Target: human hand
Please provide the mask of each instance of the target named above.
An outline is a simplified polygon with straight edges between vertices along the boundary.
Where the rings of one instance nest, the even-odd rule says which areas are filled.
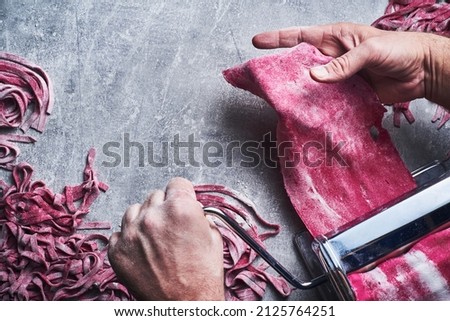
[[[122,219],[121,232],[113,233],[110,239],[108,255],[113,269],[118,277],[136,298],[140,300],[224,300],[223,261],[223,248],[221,236],[213,223],[206,219],[201,204],[197,201],[192,184],[187,180],[180,178],[174,178],[168,184],[165,192],[158,190],[150,194],[142,205],[136,204],[129,207]]]
[[[302,42],[307,42],[318,48],[321,52],[335,58],[326,65],[312,68],[311,75],[316,81],[327,82],[334,82],[346,79],[359,72],[372,86],[383,103],[390,103],[410,101],[416,98],[425,97],[444,106],[450,107],[450,95],[444,85],[450,80],[450,65],[445,66],[445,61],[449,59],[450,41],[445,37],[416,32],[404,32],[384,31],[369,26],[347,23],[336,24],[307,27],[298,27],[266,32],[256,35],[253,39],[254,46],[263,49],[294,46]]]

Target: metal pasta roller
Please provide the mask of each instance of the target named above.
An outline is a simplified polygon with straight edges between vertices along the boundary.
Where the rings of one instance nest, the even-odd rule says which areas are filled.
[[[431,233],[450,226],[450,161],[442,162],[436,161],[416,170],[412,174],[418,186],[415,190],[395,200],[349,224],[350,228],[345,228],[322,235],[313,239],[307,231],[296,235],[295,242],[307,266],[314,278],[310,281],[303,282],[299,280],[248,235],[238,224],[219,209],[208,207],[204,208],[205,214],[215,215],[221,219],[227,224],[277,272],[282,276],[293,286],[299,289],[309,289],[324,284],[319,289],[324,299],[354,300],[354,295],[346,275],[352,272],[368,270],[389,257],[401,253],[417,241]]]

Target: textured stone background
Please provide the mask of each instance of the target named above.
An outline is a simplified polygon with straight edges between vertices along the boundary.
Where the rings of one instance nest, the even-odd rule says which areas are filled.
[[[238,166],[243,155],[234,154],[232,167],[182,166],[175,164],[170,153],[168,165],[160,168],[149,166],[146,158],[144,166],[139,166],[138,152],[132,153],[128,168],[123,162],[114,168],[105,166],[113,160],[101,151],[107,142],[119,142],[122,146],[125,133],[129,134],[131,140],[145,144],[154,141],[156,154],[161,155],[160,141],[172,141],[177,133],[183,141],[192,133],[199,142],[216,141],[224,146],[231,141],[260,141],[265,133],[275,131],[277,117],[265,102],[247,93],[233,88],[222,79],[221,70],[267,52],[259,51],[252,47],[251,38],[256,32],[283,27],[349,21],[369,24],[382,14],[387,1],[342,1],[284,1],[266,0],[126,1],[26,1],[0,0],[0,50],[18,54],[42,66],[53,80],[56,102],[46,130],[43,134],[31,133],[39,141],[32,146],[22,146],[20,160],[30,162],[36,169],[35,178],[43,179],[57,192],[66,184],[80,182],[87,150],[93,145],[98,151],[97,166],[99,177],[110,185],[111,189],[94,204],[88,220],[109,220],[117,230],[123,212],[132,203],[141,202],[150,190],[164,187],[170,177],[183,176],[197,183],[216,183],[225,185],[249,196],[257,205],[263,216],[282,225],[282,234],[267,242],[271,253],[302,279],[308,278],[305,268],[292,243],[293,235],[303,229],[285,194],[279,170],[262,165],[251,167]],[[393,130],[391,117],[387,116],[386,123],[407,165],[412,169],[444,154],[448,149],[448,126],[438,132],[430,121],[435,107],[420,100],[413,107],[417,120],[414,125]],[[294,291],[289,300],[318,299],[316,291]],[[266,299],[279,299],[269,289]]]

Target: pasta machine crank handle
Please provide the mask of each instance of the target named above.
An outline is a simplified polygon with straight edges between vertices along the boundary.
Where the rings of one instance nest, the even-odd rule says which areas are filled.
[[[302,282],[292,274],[283,266],[269,253],[251,237],[247,233],[236,221],[229,217],[221,210],[214,207],[204,207],[203,209],[206,215],[213,215],[219,218],[228,226],[262,258],[277,272],[287,281],[296,288],[304,290],[313,288],[329,280],[327,275],[323,274],[307,282]]]

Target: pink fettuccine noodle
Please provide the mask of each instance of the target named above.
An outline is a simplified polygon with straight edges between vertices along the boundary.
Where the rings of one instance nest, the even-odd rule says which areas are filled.
[[[16,160],[20,153],[20,149],[14,143],[18,142],[23,143],[33,143],[36,141],[33,137],[25,135],[7,134],[0,134],[0,168],[11,170],[13,165],[11,164]]]
[[[51,81],[44,70],[38,66],[18,56],[8,53],[0,52],[0,128],[9,129],[19,129],[24,132],[31,128],[41,132],[44,130],[47,120],[48,115],[51,113],[53,104],[53,93]],[[36,140],[29,136],[2,132],[0,135],[0,167],[11,170],[14,162],[20,153],[19,148],[12,142],[28,143],[32,143]]]
[[[444,3],[438,3],[434,0],[390,0],[383,16],[373,22],[372,26],[385,30],[409,31],[426,32],[440,35],[450,37],[450,4]],[[414,122],[414,117],[409,108],[410,102],[393,103],[394,121],[394,125],[399,128],[401,115],[403,114],[409,123]],[[450,118],[450,113],[440,106],[437,106],[435,115],[432,120],[433,123],[439,121],[438,125],[438,129],[442,128]]]
[[[110,228],[109,222],[83,222],[83,218],[89,211],[91,205],[101,192],[107,190],[108,186],[98,180],[93,168],[95,150],[91,149],[88,154],[83,182],[78,185],[65,187],[63,193],[54,193],[41,181],[32,181],[33,168],[25,163],[20,163],[12,169],[12,184],[0,181],[1,192],[0,197],[0,299],[5,300],[120,300],[132,299],[126,288],[118,282],[107,258],[107,246],[108,238],[100,234],[81,234],[77,232],[82,229],[101,229]]]
[[[259,300],[263,298],[268,283],[274,286],[275,290],[283,296],[287,296],[291,293],[291,289],[287,282],[281,277],[273,275],[266,271],[269,266],[264,262],[257,262],[257,255],[255,251],[248,246],[245,242],[218,219],[214,221],[223,237],[225,281],[225,292],[226,300]],[[200,185],[195,187],[198,201],[205,206],[211,206],[220,209],[227,215],[241,224],[248,234],[263,247],[265,247],[263,242],[269,237],[277,235],[280,229],[279,225],[270,223],[263,219],[257,212],[252,202],[240,195],[220,185]],[[255,220],[259,223],[261,227],[267,229],[267,232],[259,233]]]

